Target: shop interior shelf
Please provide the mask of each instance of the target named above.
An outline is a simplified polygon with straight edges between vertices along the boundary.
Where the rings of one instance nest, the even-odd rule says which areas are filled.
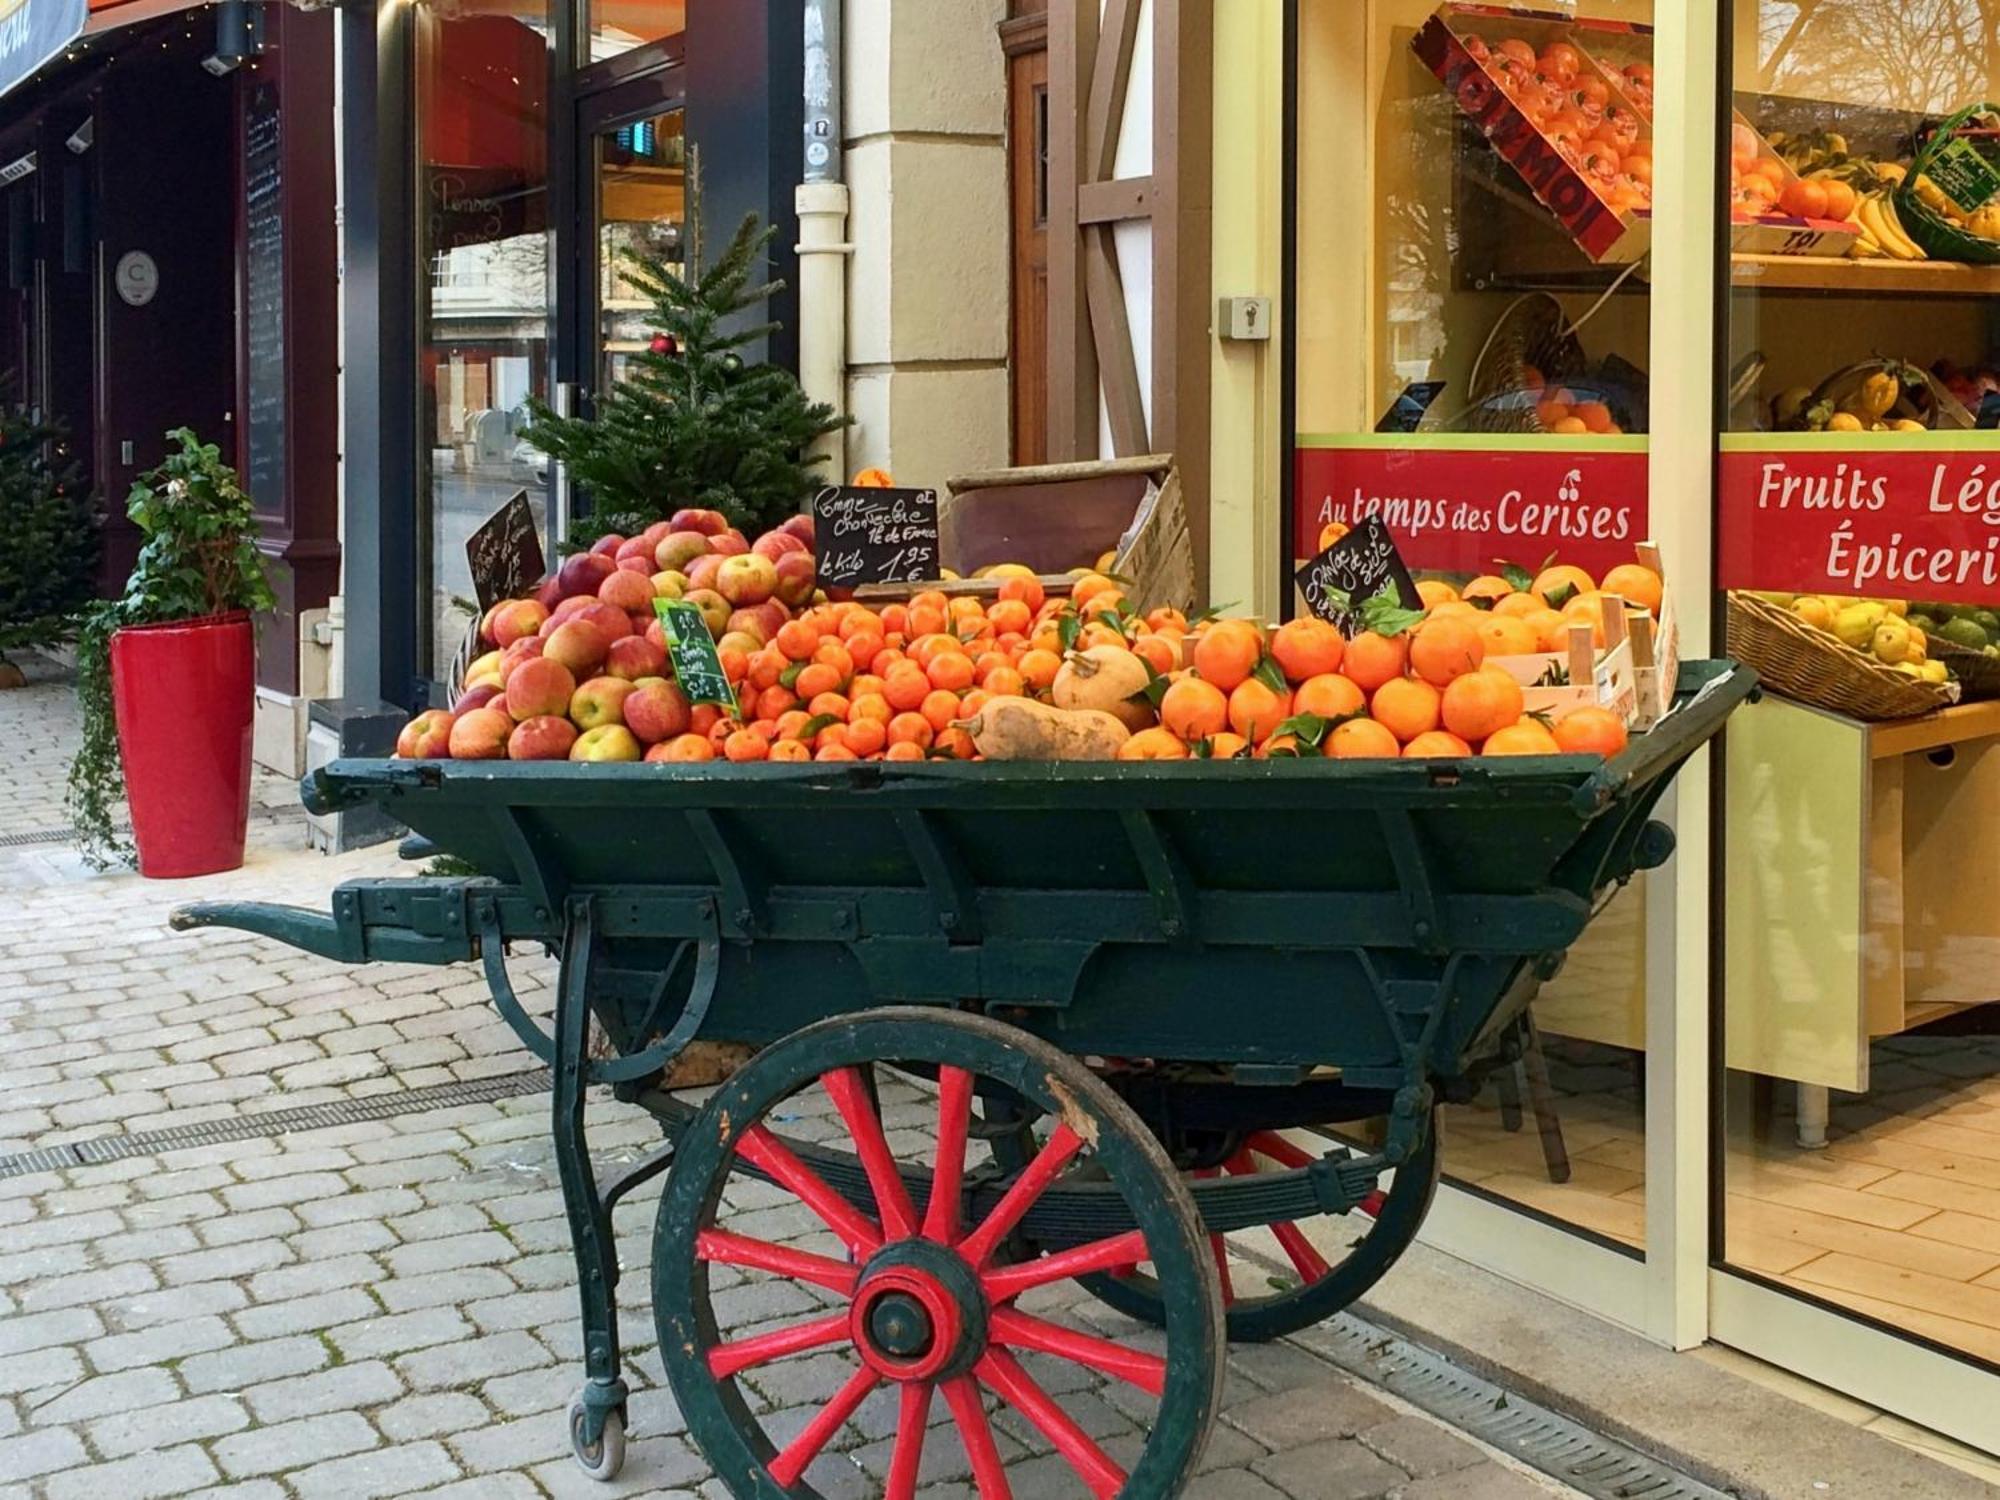
[[[2000,735],[2000,700],[1963,703],[1921,717],[1872,724],[1868,733],[1870,759],[1875,760],[1936,749]]]
[[[1840,257],[1739,254],[1732,255],[1732,279],[1737,286],[1766,291],[1793,291],[1874,296],[1889,295],[1976,298],[2000,294],[2000,267],[1938,261],[1857,260]]]

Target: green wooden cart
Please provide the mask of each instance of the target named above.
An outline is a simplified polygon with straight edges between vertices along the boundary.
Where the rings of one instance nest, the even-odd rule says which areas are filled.
[[[913,1494],[935,1397],[956,1428],[981,1500],[1010,1494],[989,1405],[996,1401],[1068,1463],[1081,1493],[1152,1500],[1177,1494],[1193,1472],[1218,1402],[1224,1337],[1267,1339],[1332,1315],[1380,1277],[1415,1236],[1437,1182],[1437,1102],[1468,1095],[1517,1033],[1528,1001],[1616,887],[1670,856],[1672,834],[1649,816],[1675,772],[1755,686],[1734,663],[1686,663],[1677,710],[1608,764],[1568,756],[1497,761],[605,766],[352,760],[314,774],[305,797],[320,809],[377,804],[480,878],[359,880],[339,887],[326,914],[255,904],[196,905],[176,925],[244,928],[338,960],[483,964],[497,1008],[553,1072],[555,1149],[579,1267],[586,1379],[569,1415],[578,1461],[602,1478],[622,1464],[628,1391],[621,1375],[611,1214],[627,1193],[670,1168],[653,1235],[652,1284],[660,1357],[691,1434],[735,1496],[812,1497],[829,1442],[868,1403],[894,1435],[885,1493]],[[597,1083],[654,1113],[667,1137],[655,1155],[601,1183],[586,1145],[585,1095]],[[1114,1458],[1057,1395],[1109,1378],[1144,1409],[1144,1444]],[[842,1353],[852,1370],[809,1420],[779,1412],[758,1382],[788,1359]],[[720,1332],[717,1302],[771,1281],[789,1282],[810,1314],[742,1338]],[[561,958],[551,1030],[527,1014],[508,979],[509,944],[545,944]],[[1159,1328],[1122,1341],[1043,1314],[1069,1280]],[[693,1043],[727,1044],[704,1097],[682,1086]],[[1225,1233],[1270,1273],[1238,1287],[1220,1250]]]

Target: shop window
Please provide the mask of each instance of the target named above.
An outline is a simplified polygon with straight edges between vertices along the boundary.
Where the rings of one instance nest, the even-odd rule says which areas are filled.
[[[1718,146],[1730,193],[1726,427],[1719,464],[1717,538],[1733,650],[1755,663],[1774,691],[1731,723],[1726,761],[1723,1041],[1727,1064],[1721,1246],[1727,1264],[1945,1348],[2000,1364],[2000,906],[1988,893],[2000,846],[2000,451],[2000,363],[1991,308],[2000,283],[2000,91],[1992,5],[1973,0],[1890,6],[1866,0],[1737,0],[1726,11],[1735,87],[1733,130]]]
[[[588,34],[587,62],[600,62],[623,54],[636,48],[683,34],[686,27],[686,0],[587,0]]]
[[[1646,483],[1650,297],[1643,263],[1651,237],[1651,5],[1643,0],[1582,0],[1565,13],[1423,0],[1302,0],[1297,9],[1295,432],[1287,573],[1365,517],[1380,516],[1434,597],[1465,593],[1495,657],[1554,653],[1567,641],[1561,606],[1633,563],[1648,534]],[[1644,1242],[1644,878],[1613,901],[1505,1041],[1506,1053],[1473,1102],[1446,1110],[1444,1172],[1462,1185],[1554,1218],[1638,1254]]]
[[[601,387],[624,380],[631,356],[649,348],[657,336],[652,326],[653,300],[632,280],[636,256],[679,267],[685,262],[687,150],[683,111],[675,109],[607,127],[597,135],[598,301]]]
[[[464,604],[473,592],[464,546],[471,532],[518,490],[526,490],[539,523],[546,526],[547,461],[521,440],[529,397],[547,397],[552,294],[548,200],[548,62],[551,13],[509,0],[470,0],[447,13],[417,6],[419,245],[429,275],[418,278],[419,434],[420,494],[429,507],[422,552],[427,574],[419,627],[426,666],[442,681],[470,623]]]

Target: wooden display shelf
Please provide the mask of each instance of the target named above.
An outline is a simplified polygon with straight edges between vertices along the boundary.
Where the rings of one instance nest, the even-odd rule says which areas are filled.
[[[1871,725],[1868,732],[1870,759],[1876,760],[1934,749],[2000,735],[2000,700],[1960,704],[1916,718],[1883,722]]]
[[[1740,253],[1732,255],[1732,280],[1737,287],[1773,291],[1801,291],[1861,295],[1894,295],[1975,298],[2000,294],[2000,267],[1941,261],[1856,260],[1843,257],[1769,255]]]

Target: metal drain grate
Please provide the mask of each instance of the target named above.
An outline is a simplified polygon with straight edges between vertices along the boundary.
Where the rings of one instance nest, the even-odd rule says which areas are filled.
[[[548,1091],[551,1079],[547,1068],[497,1077],[393,1091],[360,1098],[204,1121],[136,1134],[111,1135],[0,1157],[0,1179],[213,1144],[313,1130]]]
[[[1351,1313],[1346,1313],[1295,1337],[1299,1344],[1359,1378],[1384,1389],[1532,1467],[1600,1500],[1735,1500],[1731,1493],[1695,1478],[1616,1439],[1604,1435],[1472,1373],[1439,1354]]]
[[[78,836],[77,830],[72,826],[56,828],[0,833],[0,849],[67,844],[75,842]],[[120,837],[130,838],[130,827],[122,827],[117,830]]]

